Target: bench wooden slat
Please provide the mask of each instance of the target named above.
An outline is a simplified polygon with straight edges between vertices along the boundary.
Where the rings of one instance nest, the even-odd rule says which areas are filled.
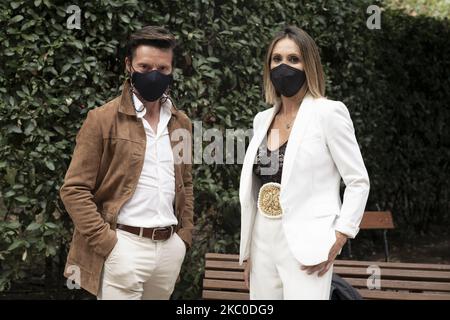
[[[450,265],[438,264],[428,264],[406,263],[386,262],[370,261],[366,261],[344,260],[335,260],[334,266],[348,266],[363,267],[367,267],[371,265],[376,265],[380,267],[380,268],[387,267],[391,269],[407,269],[424,270],[428,270],[433,271],[431,270],[442,271],[450,271]]]
[[[205,268],[209,269],[213,269],[232,270],[236,270],[243,271],[245,267],[243,266],[245,265],[240,266],[237,262],[231,261],[222,261],[210,260],[206,260],[205,264]]]
[[[384,289],[414,290],[423,291],[435,291],[450,292],[450,283],[434,282],[409,281],[395,280],[385,280],[381,279],[381,288]],[[342,278],[355,288],[367,288],[367,279],[348,278]]]
[[[249,300],[249,293],[234,292],[220,291],[204,290],[202,295],[203,299],[227,300]]]
[[[427,293],[429,294],[419,293],[404,292],[388,291],[375,290],[363,289],[359,289],[358,291],[364,299],[368,299],[399,300],[450,300],[450,295],[444,294],[435,294]]]
[[[391,269],[405,269],[428,270],[435,270],[450,271],[450,265],[438,264],[429,264],[407,263],[369,261],[343,260],[336,260],[334,266],[365,266],[376,265],[382,268],[384,267],[388,267]],[[230,254],[210,253],[206,253],[206,260],[232,261],[238,263],[239,257],[238,255]]]
[[[386,291],[377,290],[359,289],[358,291],[361,295],[363,299],[391,300],[395,299],[396,300],[450,300],[450,295],[440,294],[432,294],[414,293],[408,292]],[[209,299],[232,300],[249,300],[249,293],[247,292],[218,291],[211,290],[203,290],[203,299]]]
[[[440,281],[450,281],[450,272],[445,271],[425,270],[401,270],[398,268],[381,268],[381,275],[382,279],[390,278],[394,278],[408,280],[417,280]],[[229,261],[206,260],[205,267],[208,270],[230,270],[240,272],[244,271],[244,265],[240,266],[237,262]],[[351,276],[368,277],[369,275],[367,272],[366,267],[343,266],[335,265],[333,271],[342,276]]]
[[[432,268],[428,263],[427,265],[421,264],[407,264],[403,269],[401,263],[396,263],[382,262],[374,262],[366,261],[361,263],[342,260],[336,260],[334,267],[337,268],[351,268],[357,270],[366,272],[364,269],[372,265],[377,266],[381,268],[383,274],[388,270],[402,269],[400,270],[410,269],[414,274],[418,274],[421,272],[428,276],[428,272],[438,272],[442,271],[442,275],[447,276],[446,280],[450,278],[450,274],[444,271],[450,271],[450,266],[443,265],[442,267],[436,266]],[[240,270],[244,270],[245,265],[244,263],[241,267],[238,262],[230,260],[225,261],[221,261],[217,259],[207,259],[204,266],[208,269],[219,269]],[[433,274],[430,276],[439,276],[439,274]],[[389,266],[389,269],[385,268]]]
[[[246,286],[244,281],[238,281],[222,280],[204,279],[203,284],[203,288],[206,289],[231,289],[245,291],[243,292],[248,292],[248,290]]]
[[[405,292],[385,291],[375,290],[361,289],[357,291],[361,294],[363,299],[391,300],[395,299],[396,300],[450,300],[450,295],[436,294],[431,294],[415,293]],[[249,300],[249,293],[237,292],[225,291],[203,290],[203,299],[233,300]]]
[[[429,291],[440,292],[438,291],[446,292],[450,292],[450,283],[432,283],[413,281],[387,280],[381,280],[381,287],[384,291],[385,289],[408,290]],[[222,280],[210,279],[208,278],[203,280],[203,289],[231,289],[244,291],[249,292],[243,280],[239,281]],[[347,282],[354,287],[358,289],[367,289],[367,279],[343,278]]]
[[[215,271],[211,271],[207,270],[205,276],[204,283],[204,287],[209,289],[212,288],[220,288],[221,286],[226,289],[238,289],[245,290],[246,288],[243,279],[243,273],[239,272]],[[450,282],[426,282],[416,281],[394,280],[385,280],[381,279],[381,288],[386,289],[418,290],[425,291],[437,291],[450,292]],[[367,288],[367,278],[355,278],[343,277],[343,279],[356,288]]]
[[[391,278],[409,280],[438,281],[450,281],[450,272],[440,271],[434,271],[412,270],[405,270],[393,269],[381,268],[381,279],[389,279]],[[353,276],[368,277],[369,275],[364,268],[340,267],[334,267],[334,272],[342,276]]]
[[[244,280],[244,273],[242,272],[219,271],[215,270],[205,270],[205,278],[210,279],[222,279],[227,280],[225,279],[232,280]]]
[[[206,260],[212,260],[231,261],[238,261],[239,259],[239,255],[235,254],[231,254],[215,253],[206,253],[205,256]]]

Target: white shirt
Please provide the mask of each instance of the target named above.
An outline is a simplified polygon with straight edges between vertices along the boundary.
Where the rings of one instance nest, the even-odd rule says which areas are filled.
[[[126,225],[140,227],[164,227],[177,224],[178,222],[174,212],[175,186],[174,163],[173,155],[167,125],[171,117],[171,103],[169,98],[165,103],[161,105],[159,121],[156,134],[153,130],[150,125],[144,117],[146,113],[146,109],[141,101],[133,93],[133,99],[136,110],[144,110],[140,112],[136,111],[137,117],[142,119],[146,135],[146,145],[144,165],[134,193],[130,199],[120,209],[117,222]]]

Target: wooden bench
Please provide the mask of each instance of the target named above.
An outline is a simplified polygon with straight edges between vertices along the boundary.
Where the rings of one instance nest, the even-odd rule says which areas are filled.
[[[355,287],[364,299],[424,300],[450,300],[450,265],[403,263],[345,260],[336,260],[334,267],[334,272],[339,275],[354,287]],[[238,255],[228,254],[207,253],[205,257],[205,274],[203,282],[203,292],[202,297],[206,299],[239,300],[249,300],[249,294],[244,282],[244,266],[238,266]],[[389,261],[389,251],[387,239],[387,230],[394,228],[391,211],[366,211],[360,225],[360,229],[383,229],[386,260]],[[351,257],[350,241],[346,246]],[[374,272],[379,275],[379,284],[375,278]]]
[[[450,300],[450,265],[383,262],[340,260],[336,260],[334,267],[334,272],[339,275],[357,289],[364,299],[424,300]],[[205,274],[203,282],[203,299],[240,300],[249,300],[249,294],[244,282],[244,266],[239,266],[237,254],[223,254],[207,253],[205,259]],[[372,271],[377,269],[369,266],[376,266],[380,273],[380,289],[368,289],[368,281],[370,286],[374,285]]]

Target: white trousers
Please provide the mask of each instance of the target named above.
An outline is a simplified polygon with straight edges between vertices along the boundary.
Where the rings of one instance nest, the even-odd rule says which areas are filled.
[[[306,271],[301,270],[301,265],[292,254],[290,250],[282,228],[281,219],[273,219],[267,218],[258,212],[256,218],[252,234],[252,242],[250,254],[251,259],[250,282],[250,300],[328,300],[330,295],[333,266],[322,276],[318,278],[317,271],[309,276]]]
[[[107,258],[103,268],[100,290],[97,298],[101,300],[131,299],[135,300],[164,299],[169,299],[174,289],[186,252],[186,248],[182,239],[175,233],[167,241],[156,241],[121,230],[117,228],[117,235],[118,239],[117,243]]]

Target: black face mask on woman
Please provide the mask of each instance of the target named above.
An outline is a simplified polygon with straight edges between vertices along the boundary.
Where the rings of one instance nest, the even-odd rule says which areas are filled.
[[[167,89],[173,82],[173,74],[166,75],[156,70],[153,71],[142,73],[134,71],[131,76],[132,85],[145,100],[153,102],[160,98]]]
[[[270,70],[270,78],[278,94],[288,97],[294,96],[300,89],[303,85],[306,80],[305,72],[299,69],[290,66],[286,64],[282,64]]]

